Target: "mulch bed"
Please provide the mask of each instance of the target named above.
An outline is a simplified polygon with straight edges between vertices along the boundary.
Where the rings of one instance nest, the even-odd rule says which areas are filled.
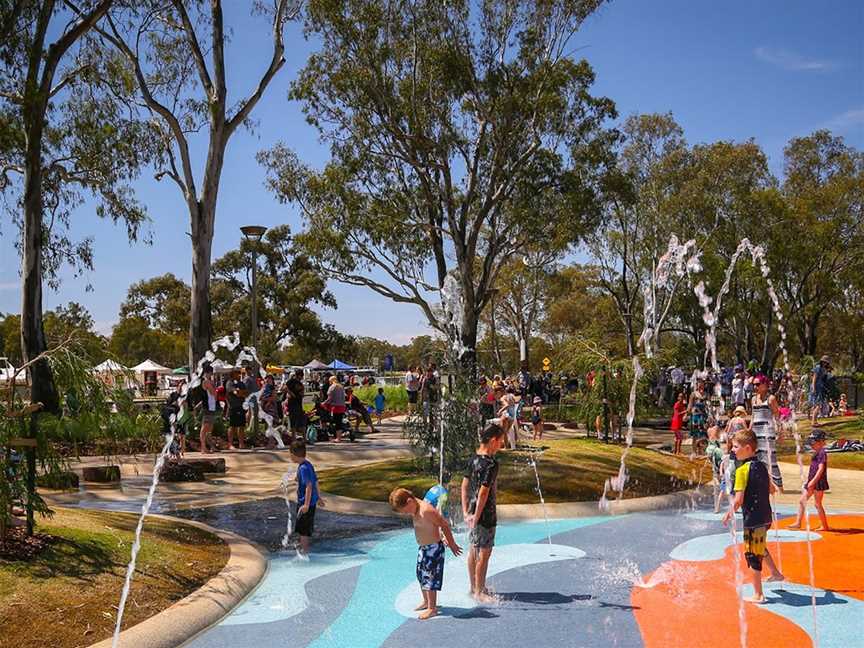
[[[29,561],[36,557],[50,545],[58,540],[55,536],[36,532],[33,536],[27,536],[25,528],[16,526],[8,530],[4,541],[0,543],[0,559],[18,561]]]

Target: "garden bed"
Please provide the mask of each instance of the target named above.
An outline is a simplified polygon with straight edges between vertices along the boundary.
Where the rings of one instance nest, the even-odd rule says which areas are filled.
[[[12,558],[0,558],[0,628],[0,648],[70,648],[89,645],[111,636],[137,519],[135,515],[58,508],[54,517],[39,524],[40,550]],[[197,589],[220,571],[226,563],[230,552],[221,539],[203,530],[179,523],[150,518],[145,527],[142,548],[124,619],[124,627],[130,627],[160,612]]]

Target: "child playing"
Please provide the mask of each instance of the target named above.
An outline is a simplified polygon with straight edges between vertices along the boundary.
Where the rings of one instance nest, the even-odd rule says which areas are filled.
[[[713,476],[714,512],[719,514],[720,508],[720,504],[725,486],[724,476],[722,470],[722,465],[724,454],[720,446],[718,425],[713,425],[708,428],[708,436],[709,440],[706,449],[706,457],[712,468]]]
[[[754,594],[745,601],[760,604],[766,601],[763,591],[761,572],[763,559],[767,562],[771,574],[766,580],[770,582],[781,581],[785,578],[777,568],[767,548],[767,531],[772,522],[772,512],[769,495],[777,489],[769,476],[768,469],[764,463],[756,459],[757,441],[755,434],[750,430],[741,430],[735,434],[733,441],[733,449],[737,459],[740,464],[735,473],[735,496],[732,506],[723,518],[723,524],[728,525],[734,514],[739,508],[743,509],[743,532],[745,559],[751,571]]]
[[[542,412],[542,398],[536,395],[533,400],[531,419],[534,431],[533,436],[533,441],[541,441],[544,429],[544,426]]]
[[[814,496],[815,505],[820,519],[820,526],[814,531],[830,531],[823,503],[824,492],[830,489],[827,478],[828,464],[827,453],[825,449],[826,441],[825,431],[815,430],[808,438],[814,453],[812,458],[807,481],[799,503],[798,515],[794,524],[788,528],[793,529],[800,529],[804,518],[807,502],[810,497]]]
[[[415,609],[420,612],[418,620],[425,620],[438,615],[437,594],[442,588],[444,567],[445,545],[449,547],[455,556],[459,556],[462,551],[454,539],[449,524],[433,505],[426,501],[415,498],[411,492],[403,488],[397,488],[389,495],[389,502],[392,509],[400,514],[411,515],[413,522],[416,540],[419,545],[416,571],[416,575],[420,585],[423,600]]]
[[[314,521],[317,504],[323,502],[319,496],[317,476],[313,466],[306,458],[306,446],[305,441],[298,439],[293,442],[290,447],[290,458],[293,463],[299,464],[296,476],[297,484],[297,518],[294,531],[299,535],[300,545],[300,553],[305,554],[309,553],[314,527]]]
[[[374,399],[374,404],[377,416],[377,422],[379,426],[382,420],[382,416],[385,408],[386,399],[384,393],[384,389],[379,387],[378,392]]]
[[[493,548],[497,524],[496,496],[499,465],[494,456],[505,443],[505,429],[509,421],[505,418],[500,426],[492,422],[486,426],[480,436],[480,445],[461,484],[461,496],[463,515],[470,532],[469,538],[470,546],[467,559],[470,583],[470,595],[477,601],[483,603],[494,603],[497,599],[486,590],[486,577]]]

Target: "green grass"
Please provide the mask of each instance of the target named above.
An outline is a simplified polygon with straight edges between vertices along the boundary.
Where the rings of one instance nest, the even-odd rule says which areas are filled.
[[[403,386],[393,385],[383,386],[385,398],[385,411],[393,413],[403,413],[407,412],[408,408],[407,392]],[[378,392],[379,385],[354,387],[354,392],[360,400],[368,406],[374,406],[374,399]]]
[[[822,424],[821,429],[825,431],[829,443],[834,440],[842,438],[851,439],[864,439],[864,418],[857,416],[853,417],[837,417],[819,420]],[[829,468],[835,468],[855,470],[864,470],[864,452],[851,452],[849,453],[829,453]],[[778,461],[797,463],[794,438],[785,438],[778,446]],[[803,442],[810,433],[812,429],[809,421],[801,421],[798,425],[798,430]],[[805,466],[810,464],[809,452],[804,458]]]
[[[602,493],[605,479],[617,474],[622,447],[585,439],[568,439],[543,442],[547,449],[537,461],[545,499],[549,502],[596,501]],[[324,470],[319,473],[322,490],[334,494],[375,501],[386,501],[391,490],[402,485],[421,497],[435,482],[435,478],[419,471],[411,458],[374,463],[361,466]],[[711,480],[711,470],[703,459],[695,461],[634,447],[629,453],[627,462],[630,478],[623,496],[628,498],[662,494],[690,488],[701,480],[703,484]],[[524,451],[498,453],[501,468],[499,476],[498,504],[536,503],[535,478]]]
[[[38,526],[38,532],[52,535],[56,541],[31,561],[0,560],[0,628],[0,648],[70,648],[89,645],[112,635],[118,602],[129,557],[137,515],[111,513],[57,508],[53,518]],[[142,621],[188,595],[220,571],[227,561],[230,550],[219,538],[200,529],[179,523],[149,519],[145,527],[142,547],[124,619],[124,629]]]

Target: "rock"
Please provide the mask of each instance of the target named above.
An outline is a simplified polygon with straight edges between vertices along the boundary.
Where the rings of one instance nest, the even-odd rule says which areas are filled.
[[[84,481],[103,483],[108,483],[119,482],[121,478],[120,467],[115,465],[105,466],[85,467],[82,472]]]
[[[69,471],[58,472],[38,475],[36,479],[37,486],[42,488],[64,490],[77,489],[79,486],[79,478],[76,473]]]
[[[204,472],[201,466],[184,461],[166,463],[163,467],[160,474],[160,481],[167,482],[201,482],[205,481]]]
[[[187,465],[198,466],[205,473],[217,473],[224,474],[226,471],[226,462],[224,458],[198,458],[196,459],[184,459],[180,462]]]

